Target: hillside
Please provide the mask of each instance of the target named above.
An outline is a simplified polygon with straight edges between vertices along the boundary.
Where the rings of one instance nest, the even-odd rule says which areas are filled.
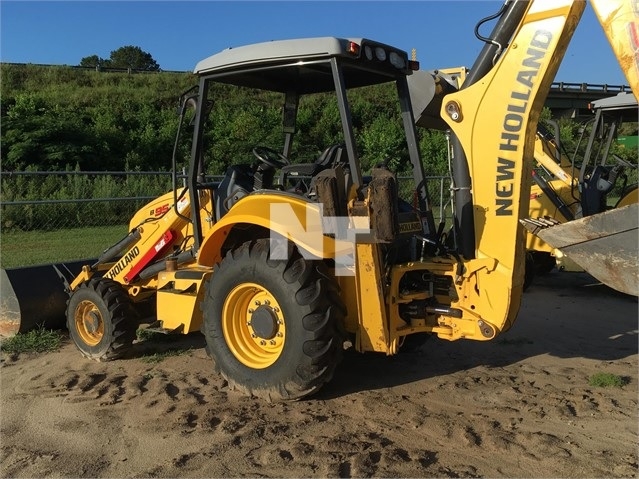
[[[1,64],[2,158],[2,169],[6,171],[27,169],[52,170],[71,168],[90,170],[157,169],[166,168],[172,150],[177,123],[175,111],[179,94],[196,82],[192,74],[162,73],[132,74],[99,72],[68,67]]]

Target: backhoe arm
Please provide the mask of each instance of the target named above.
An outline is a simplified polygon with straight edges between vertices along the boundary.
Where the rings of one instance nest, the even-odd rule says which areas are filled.
[[[518,220],[528,214],[532,162],[538,120],[550,87],[572,36],[585,8],[585,2],[572,0],[552,1],[535,0],[529,3],[511,2],[506,6],[511,9],[525,7],[518,25],[501,54],[497,45],[492,58],[486,55],[487,61],[497,61],[492,68],[477,64],[470,70],[488,70],[483,76],[467,79],[461,90],[446,96],[440,113],[453,132],[454,166],[459,170],[468,169],[471,185],[464,185],[456,173],[454,187],[466,188],[470,201],[465,204],[459,200],[455,206],[458,219],[463,215],[464,221],[458,221],[465,272],[475,272],[464,276],[465,287],[459,301],[459,308],[475,313],[497,333],[510,327],[519,309],[523,288],[525,261],[525,233]]]
[[[591,0],[591,3],[606,36],[635,97],[639,99],[639,2],[631,0]]]
[[[525,231],[518,220],[528,215],[530,185],[538,120],[550,87],[587,3],[577,0],[534,0],[530,2],[506,2],[504,14],[492,33],[493,45],[487,44],[460,90],[445,96],[440,113],[452,131],[456,225],[464,270],[457,308],[478,315],[485,340],[492,337],[491,328],[497,333],[510,327],[519,309],[523,287],[525,264]],[[638,92],[639,53],[638,3],[630,0],[592,0],[593,5],[614,52],[636,96]],[[518,15],[521,19],[513,30],[513,23]],[[513,35],[504,42],[505,33]]]

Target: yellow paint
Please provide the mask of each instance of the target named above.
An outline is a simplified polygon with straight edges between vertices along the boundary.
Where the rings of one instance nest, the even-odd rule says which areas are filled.
[[[255,283],[243,283],[236,286],[228,295],[224,302],[221,321],[225,341],[233,355],[244,365],[253,369],[264,369],[273,365],[281,355],[286,341],[286,319],[276,298],[264,287]],[[264,308],[276,323],[274,336],[270,338],[261,338],[253,328],[251,321],[252,316],[258,308]],[[299,320],[299,318],[287,318],[293,321]]]
[[[615,206],[616,209],[621,207],[630,205],[639,202],[639,191],[636,185],[635,187],[630,190],[622,197],[619,200]]]
[[[634,94],[635,98],[639,98],[639,45],[635,43],[639,38],[639,3],[635,0],[590,0],[593,8],[628,82]]]
[[[210,269],[192,267],[170,272],[164,271],[158,274],[157,308],[157,319],[161,321],[162,328],[172,331],[176,330],[184,334],[200,330],[202,318],[201,304],[204,298],[205,290],[204,285],[211,273]],[[194,278],[181,278],[185,271],[195,273]]]
[[[469,276],[465,272],[463,285],[458,291],[459,300],[455,303],[458,308],[492,325],[498,332],[510,327],[517,315],[520,304],[524,275],[525,230],[518,224],[518,219],[528,216],[532,161],[538,119],[546,96],[573,33],[585,7],[583,2],[564,0],[546,2],[537,0],[528,4],[528,11],[510,44],[493,69],[474,85],[445,97],[440,113],[458,137],[467,157],[471,174],[474,203],[476,245],[475,254],[478,261],[487,258],[496,260],[495,268],[478,269]],[[452,328],[451,338],[470,335],[478,339],[474,326],[466,329],[465,322],[446,317],[441,323]],[[457,122],[448,116],[446,107],[452,101],[459,105],[463,119]],[[509,170],[513,176],[506,181],[500,180],[500,166],[513,162]],[[503,214],[499,201],[512,199],[511,214]],[[476,260],[463,261],[466,269]],[[534,61],[530,61],[532,50],[538,54]]]
[[[198,257],[198,264],[210,266],[221,260],[221,249],[224,241],[232,228],[238,225],[249,225],[258,226],[287,238],[309,254],[317,258],[333,258],[352,252],[352,245],[345,241],[340,241],[324,234],[329,232],[324,229],[322,218],[322,213],[319,204],[309,202],[300,197],[273,192],[272,194],[249,195],[238,201],[224,217],[214,225],[204,239]]]
[[[358,328],[356,338],[356,349],[361,352],[370,351],[393,353],[387,321],[386,307],[384,303],[385,296],[382,287],[381,259],[378,245],[370,244],[357,244],[356,249],[356,278],[358,305]]]

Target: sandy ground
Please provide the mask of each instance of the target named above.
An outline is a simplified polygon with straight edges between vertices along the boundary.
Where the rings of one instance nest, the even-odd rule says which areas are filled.
[[[192,348],[186,353],[151,365],[140,356],[102,364],[83,359],[71,343],[54,353],[1,357],[1,477],[516,477],[638,477],[638,381],[637,300],[596,285],[587,275],[553,272],[526,292],[517,324],[491,343],[429,341],[420,352],[389,357],[348,353],[332,382],[313,398],[291,403],[269,404],[230,392],[224,380],[213,373],[199,334],[184,338],[170,347]],[[600,371],[628,377],[628,384],[622,388],[597,388],[588,385],[589,376]]]

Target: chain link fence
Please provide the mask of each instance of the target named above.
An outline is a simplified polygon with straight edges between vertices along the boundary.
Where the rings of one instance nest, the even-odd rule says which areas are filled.
[[[128,223],[135,213],[152,200],[172,190],[171,172],[0,172],[0,264],[5,268],[97,257],[103,250],[116,243],[128,233]],[[449,177],[430,177],[427,183],[436,223],[447,214],[444,208],[449,196]],[[398,188],[401,196],[411,203],[411,195],[414,190],[413,179],[409,177],[398,177]],[[179,187],[183,184],[185,176],[178,176]],[[207,178],[211,181],[221,181],[221,176]]]

